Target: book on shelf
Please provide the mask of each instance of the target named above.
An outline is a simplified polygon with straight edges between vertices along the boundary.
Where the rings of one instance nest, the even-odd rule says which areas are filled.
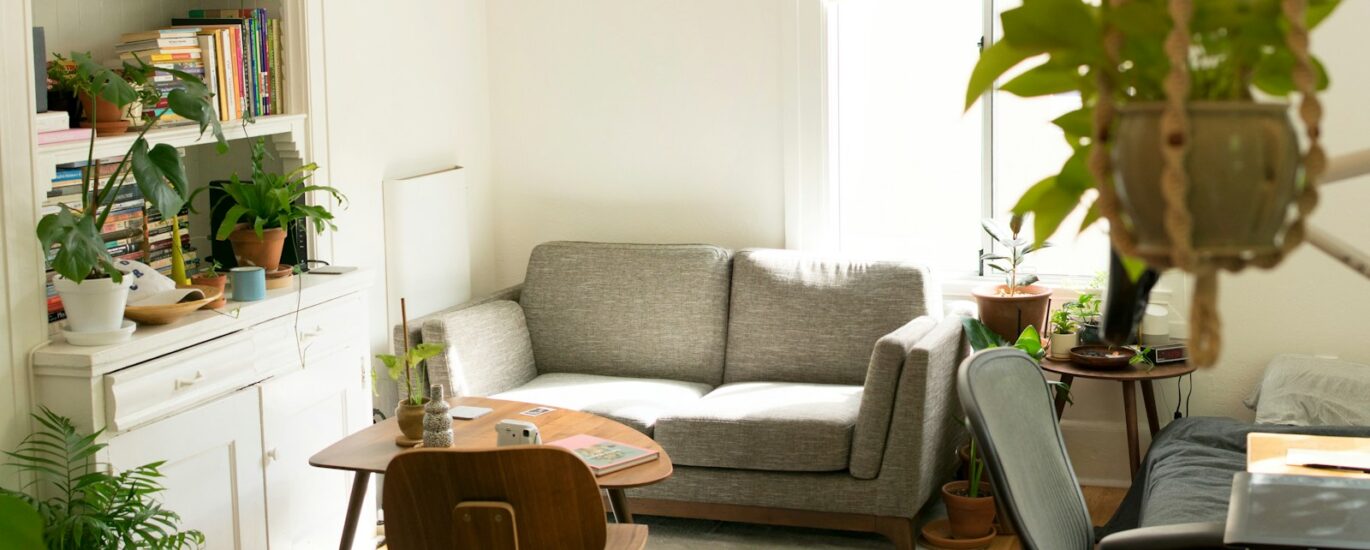
[[[64,111],[49,111],[36,114],[36,132],[41,133],[70,129],[70,118],[68,112]]]
[[[131,61],[138,59],[148,63],[163,63],[175,61],[184,61],[201,58],[201,53],[197,47],[193,48],[172,50],[157,50],[141,51],[121,53],[118,57],[122,60]]]
[[[193,37],[196,29],[192,28],[162,28],[130,33],[125,33],[120,36],[120,43],[131,43],[154,40]]]
[[[284,81],[282,66],[282,39],[279,21],[269,18],[265,8],[246,9],[190,10],[188,17],[172,19],[173,26],[199,26],[202,32],[213,29],[234,29],[231,52],[231,56],[224,57],[225,69],[239,77],[237,85],[243,110],[241,116],[258,116],[284,113],[283,95],[279,91]],[[230,65],[237,70],[229,70]]]
[[[197,45],[197,41],[193,32],[188,32],[169,37],[130,41],[124,41],[116,46],[115,51],[120,54],[129,52],[180,48]]]
[[[554,441],[546,444],[568,449],[582,459],[596,476],[601,476],[658,459],[659,452],[593,436],[582,434]]]
[[[87,128],[71,128],[71,129],[48,131],[50,132],[42,132],[37,134],[37,145],[43,145],[79,141],[87,141],[93,136],[93,129]]]

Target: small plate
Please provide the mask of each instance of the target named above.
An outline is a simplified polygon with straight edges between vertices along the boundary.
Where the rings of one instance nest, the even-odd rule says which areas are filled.
[[[62,332],[67,343],[77,346],[102,346],[120,343],[128,341],[138,326],[135,322],[125,319],[122,323],[120,328],[112,331],[90,332],[75,332],[63,329]]]
[[[1131,359],[1137,354],[1132,349],[1103,345],[1085,345],[1072,348],[1070,352],[1072,363],[1089,368],[1113,370],[1128,368]]]
[[[983,537],[972,539],[956,539],[951,535],[949,518],[938,518],[927,523],[920,529],[925,540],[936,547],[950,550],[973,549],[988,547],[997,535],[997,530],[992,526],[989,534]]]
[[[224,291],[214,286],[202,285],[190,285],[182,288],[193,288],[201,290],[205,297],[199,300],[156,306],[142,306],[126,305],[124,316],[145,324],[156,325],[169,324],[221,298]]]

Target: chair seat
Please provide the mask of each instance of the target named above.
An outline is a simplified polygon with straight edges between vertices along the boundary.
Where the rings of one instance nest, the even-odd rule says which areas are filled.
[[[645,379],[569,373],[549,373],[540,375],[518,388],[490,396],[494,398],[532,403],[592,413],[612,419],[650,436],[659,417],[668,411],[691,405],[712,389],[706,384],[656,379]]]
[[[859,386],[768,382],[747,382],[722,385],[696,402],[660,418],[657,422],[654,438],[670,455],[675,464],[694,466],[760,470],[817,472],[846,470],[849,463],[852,433],[858,414],[863,388]]]

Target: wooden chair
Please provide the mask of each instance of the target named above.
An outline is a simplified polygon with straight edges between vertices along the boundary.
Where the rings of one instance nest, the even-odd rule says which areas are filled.
[[[607,524],[605,507],[593,473],[576,455],[562,448],[541,446],[523,446],[487,450],[419,449],[399,454],[388,465],[384,481],[383,503],[386,522],[386,543],[391,550],[440,549],[523,550],[548,548],[598,550],[603,549],[641,550],[646,544],[647,526],[627,524]]]

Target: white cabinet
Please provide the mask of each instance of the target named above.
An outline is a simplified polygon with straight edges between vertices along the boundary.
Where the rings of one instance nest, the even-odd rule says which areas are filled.
[[[310,467],[307,461],[314,453],[369,424],[371,416],[369,357],[365,335],[368,309],[362,294],[374,275],[369,269],[339,276],[303,275],[302,287],[269,291],[266,300],[248,303],[230,302],[224,312],[198,312],[174,325],[139,328],[130,343],[86,349],[59,342],[33,353],[36,402],[72,419],[83,431],[104,430],[106,460],[118,470],[164,460],[163,504],[183,517],[182,527],[204,532],[207,548],[248,549],[335,548],[347,508],[351,478],[349,473]],[[366,505],[361,525],[374,525],[374,505]],[[370,545],[370,537],[359,537],[359,549]]]
[[[317,359],[310,359],[304,370],[270,380],[260,386],[267,501],[267,519],[271,549],[306,549],[335,547],[341,532],[352,479],[349,472],[309,467],[309,457],[349,434],[365,427],[371,420],[368,368],[369,362],[352,347]],[[374,507],[367,507],[359,525],[374,525]],[[375,547],[368,537],[358,537],[361,546]]]
[[[200,530],[206,537],[207,549],[242,549],[265,548],[267,539],[260,428],[259,399],[256,389],[248,388],[212,402],[115,436],[108,443],[108,461],[115,469],[122,470],[157,461],[166,461],[161,468],[165,490],[162,499],[165,507],[181,515],[183,528]]]

